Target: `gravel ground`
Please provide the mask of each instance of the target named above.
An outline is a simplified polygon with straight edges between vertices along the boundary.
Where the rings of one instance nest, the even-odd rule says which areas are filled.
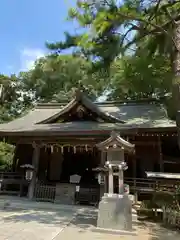
[[[97,213],[94,209],[87,208],[83,208],[75,210],[69,209],[62,209],[58,211],[52,210],[53,211],[45,210],[3,210],[0,211],[0,240],[68,240],[76,239],[80,240],[82,239],[89,240],[113,240],[120,239],[131,240],[129,239],[138,240],[170,240],[168,239],[176,240],[176,239],[180,240],[180,234],[163,228],[156,224],[144,222],[134,222],[134,231],[130,235],[124,234],[115,234],[103,233],[97,232],[96,228],[95,228]]]
[[[118,234],[120,233],[115,234],[99,232],[95,229],[95,225],[96,219],[91,216],[78,214],[68,225],[67,227],[62,230],[62,232],[53,240],[67,239],[69,240],[74,238],[75,237],[79,240],[97,240],[118,240],[116,239],[132,240],[180,240],[180,233],[166,229],[155,223],[145,222],[134,222],[134,230],[132,233],[128,234]]]

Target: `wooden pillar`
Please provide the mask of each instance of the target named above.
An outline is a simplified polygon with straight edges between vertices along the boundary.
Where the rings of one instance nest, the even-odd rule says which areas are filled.
[[[16,172],[17,164],[17,151],[18,145],[16,145],[14,151],[13,162],[12,167],[12,171],[15,172]]]
[[[158,136],[158,140],[159,152],[159,160],[160,172],[164,172],[164,166],[163,157],[161,145],[161,138],[162,137]]]
[[[34,192],[36,184],[37,173],[38,169],[39,161],[40,152],[40,148],[37,144],[33,144],[33,149],[32,164],[34,168],[33,176],[31,181],[29,185],[28,193],[28,197],[31,201],[32,200],[34,196]]]
[[[131,160],[133,161],[133,179],[136,179],[137,177],[137,164],[136,159],[134,156]]]

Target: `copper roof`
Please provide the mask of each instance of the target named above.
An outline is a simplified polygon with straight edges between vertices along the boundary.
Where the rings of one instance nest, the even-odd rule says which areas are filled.
[[[26,133],[30,134],[31,133],[36,134],[45,132],[57,134],[60,133],[78,131],[84,132],[95,131],[107,131],[127,129],[149,129],[156,128],[161,129],[165,128],[172,129],[176,129],[176,122],[169,119],[167,113],[166,109],[163,105],[158,102],[150,102],[144,101],[140,102],[110,103],[94,103],[83,94],[79,95],[77,94],[73,100],[69,104],[65,105],[64,103],[56,103],[38,104],[35,108],[25,115],[8,123],[0,124],[0,131],[1,135],[6,135],[6,133],[15,133],[19,134]],[[82,104],[91,111],[96,113],[99,117],[103,119],[104,123],[90,122],[92,121],[82,122],[73,122],[50,124],[50,120],[56,119],[60,116],[69,111],[73,107],[75,103]]]

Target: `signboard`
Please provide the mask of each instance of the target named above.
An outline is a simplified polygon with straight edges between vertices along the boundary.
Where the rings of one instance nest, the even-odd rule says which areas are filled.
[[[75,175],[71,175],[70,178],[70,183],[76,183],[76,184],[80,182],[81,178],[81,176],[76,174]]]

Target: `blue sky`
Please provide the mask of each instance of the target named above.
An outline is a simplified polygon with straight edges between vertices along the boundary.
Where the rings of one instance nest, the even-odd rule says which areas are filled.
[[[55,41],[63,39],[64,31],[68,31],[73,32],[76,26],[70,22],[66,22],[67,12],[69,7],[75,5],[75,0],[0,0],[1,17],[0,18],[0,30],[1,34],[0,45],[0,72],[6,74],[17,73],[22,70],[26,70],[31,66],[35,59],[44,55],[47,50],[46,50],[44,42],[48,41]]]

